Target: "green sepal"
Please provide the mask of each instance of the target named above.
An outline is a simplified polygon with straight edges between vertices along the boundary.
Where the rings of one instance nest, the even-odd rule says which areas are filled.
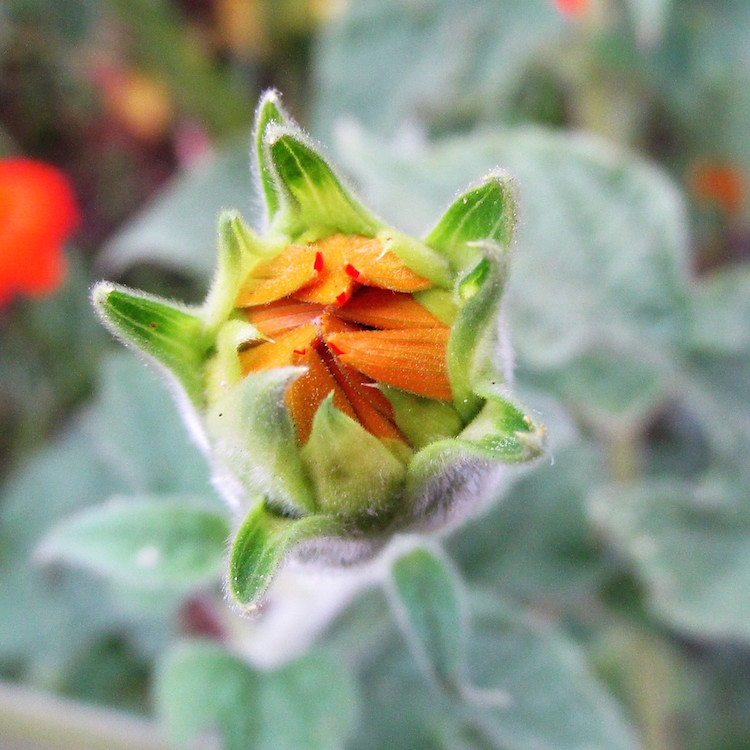
[[[424,397],[386,386],[380,387],[393,406],[396,424],[412,446],[418,450],[437,440],[455,437],[462,429],[464,424],[460,416],[452,404],[448,402]]]
[[[264,93],[256,109],[254,131],[255,165],[257,176],[265,201],[267,212],[267,223],[272,223],[280,207],[280,202],[274,178],[272,165],[268,162],[264,148],[265,131],[270,123],[287,124],[290,120],[281,106],[278,91],[270,90]]]
[[[236,211],[222,211],[218,221],[218,255],[217,266],[208,295],[203,305],[203,316],[207,329],[214,330],[231,315],[238,292],[248,267],[252,265],[250,259],[261,257],[261,245],[259,239]]]
[[[414,299],[418,302],[443,323],[449,326],[452,325],[459,311],[459,306],[452,290],[437,288],[439,287],[433,287],[425,290],[418,291],[413,294]]]
[[[319,508],[324,512],[338,515],[342,518],[355,518],[363,515],[386,514],[399,498],[406,473],[405,465],[379,439],[368,432],[357,422],[333,406],[332,396],[330,394],[319,406],[314,418],[310,438],[301,451],[302,458],[314,485]]]
[[[516,464],[531,461],[544,453],[546,431],[544,427],[535,423],[516,405],[501,393],[487,389],[480,392],[486,401],[476,419],[455,438],[435,441],[417,452],[413,457],[408,467],[405,496],[413,499],[410,507],[405,507],[403,522],[417,521],[423,526],[433,521],[440,525],[450,518],[456,503],[476,502],[481,489],[474,485],[477,477],[484,475],[492,464]]]
[[[126,343],[133,345],[165,366],[177,379],[196,408],[203,407],[205,400],[203,378],[204,366],[212,345],[211,338],[205,328],[203,319],[186,308],[158,298],[102,281],[93,288],[92,299],[95,308],[108,328]]]
[[[248,514],[234,537],[229,554],[227,589],[234,601],[249,613],[255,610],[287,557],[299,545],[314,538],[344,535],[344,530],[341,520],[329,516],[310,515],[299,518],[292,518],[275,513],[260,501]]]
[[[517,211],[514,179],[504,170],[493,170],[477,185],[471,187],[456,198],[427,237],[426,242],[445,256],[456,271],[463,272],[482,258],[476,243],[492,242],[505,247],[509,246],[513,236],[517,217]]]
[[[466,274],[458,282],[457,293],[463,304],[452,327],[447,349],[447,362],[455,405],[465,422],[469,422],[481,407],[482,401],[475,391],[480,383],[498,384],[503,378],[499,357],[502,349],[500,340],[499,313],[503,288],[507,272],[507,254],[499,245],[485,245],[483,258]]]
[[[295,126],[270,123],[264,131],[264,145],[267,161],[272,164],[276,185],[282,205],[275,215],[271,230],[297,238],[304,236],[307,241],[316,239],[311,232],[321,237],[338,232],[355,235],[359,234],[373,237],[384,225],[346,189],[331,167],[307,138]]]
[[[474,420],[459,434],[457,441],[477,455],[508,463],[520,463],[530,461],[542,455],[545,449],[546,431],[544,427],[536,423],[526,414],[524,410],[496,388],[480,389],[480,393],[486,399],[483,407]]]
[[[266,340],[268,338],[254,326],[242,318],[237,317],[229,320],[218,330],[216,337],[216,354],[208,362],[206,368],[206,384],[205,388],[209,404],[213,403],[241,381],[242,373],[238,352],[239,348],[249,343]]]
[[[265,496],[268,503],[283,512],[293,515],[302,515],[315,511],[315,500],[301,460],[296,433],[284,401],[286,391],[293,380],[305,372],[304,368],[287,367],[273,369],[249,375],[211,406],[206,416],[206,424],[212,443],[214,456],[240,483],[245,492]]]

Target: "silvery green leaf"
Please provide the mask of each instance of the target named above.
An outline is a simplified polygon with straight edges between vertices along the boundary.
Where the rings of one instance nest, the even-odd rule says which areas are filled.
[[[356,693],[351,679],[343,666],[324,654],[311,653],[273,671],[258,671],[219,645],[207,642],[189,641],[177,645],[170,651],[158,670],[156,682],[157,709],[171,737],[178,743],[205,742],[206,736],[217,735],[226,750],[293,750],[330,750],[343,747],[352,730],[356,713]]]
[[[465,669],[464,654],[467,623],[463,610],[462,595],[456,573],[448,567],[447,563],[425,548],[419,548],[396,559],[391,566],[392,598],[397,620],[409,645],[418,661],[425,669],[428,675],[448,690],[460,691]]]
[[[113,581],[135,588],[159,589],[190,588],[219,580],[230,526],[226,517],[192,498],[135,496],[118,498],[83,511],[54,526],[43,538],[36,552],[37,559],[44,562],[63,562],[84,568]]]

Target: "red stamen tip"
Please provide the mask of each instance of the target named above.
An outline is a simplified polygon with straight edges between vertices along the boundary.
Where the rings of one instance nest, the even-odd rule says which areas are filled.
[[[306,349],[295,349],[294,348],[293,353],[301,356],[305,355],[307,350]]]
[[[350,296],[350,292],[343,292],[337,296],[336,299],[338,306],[343,306],[349,300]]]
[[[346,274],[353,279],[357,280],[361,274],[352,264],[347,263],[344,269]]]
[[[328,341],[326,342],[328,347],[334,355],[341,355],[346,353],[333,343],[333,342]]]
[[[324,260],[322,252],[318,251],[315,256],[314,263],[314,271],[320,272],[323,268],[324,264]]]

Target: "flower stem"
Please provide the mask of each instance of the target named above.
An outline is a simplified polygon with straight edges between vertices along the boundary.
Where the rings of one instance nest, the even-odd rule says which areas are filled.
[[[26,750],[93,750],[169,750],[169,746],[157,725],[151,721],[109,709],[86,705],[36,690],[0,681],[0,746],[17,743]]]

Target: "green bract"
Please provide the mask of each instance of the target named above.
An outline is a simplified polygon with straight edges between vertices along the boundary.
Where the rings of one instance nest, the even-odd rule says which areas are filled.
[[[94,287],[93,303],[109,329],[160,364],[171,379],[185,420],[210,459],[217,485],[237,514],[238,527],[231,544],[227,588],[239,605],[251,610],[265,593],[275,573],[288,554],[335,564],[370,557],[399,530],[434,529],[460,520],[468,508],[482,501],[506,464],[529,461],[543,453],[544,431],[507,395],[508,366],[499,313],[515,219],[515,198],[511,177],[497,169],[457,198],[424,241],[405,236],[370,212],[348,191],[319,150],[284,113],[274,92],[265,94],[256,113],[255,142],[258,180],[267,210],[267,226],[260,236],[234,212],[223,212],[218,223],[219,264],[207,299],[201,307],[187,307],[103,282]],[[296,360],[248,370],[244,353],[279,342],[252,324],[236,303],[244,283],[268,273],[269,263],[289,249],[302,251],[336,239],[380,243],[395,263],[422,286],[409,295],[386,284],[377,294],[407,299],[412,306],[430,312],[436,328],[418,334],[434,352],[437,345],[428,339],[434,329],[447,341],[430,377],[453,395],[434,397],[400,384],[399,368],[389,362],[397,384],[374,376],[365,383],[379,390],[379,419],[386,410],[393,435],[382,434],[343,408],[340,392],[319,393],[305,435],[287,396],[308,370],[295,347]],[[329,360],[338,353],[335,347],[325,353]],[[368,334],[372,328],[362,324],[357,330]],[[354,279],[360,273],[347,265]],[[310,346],[320,346],[320,335]]]

